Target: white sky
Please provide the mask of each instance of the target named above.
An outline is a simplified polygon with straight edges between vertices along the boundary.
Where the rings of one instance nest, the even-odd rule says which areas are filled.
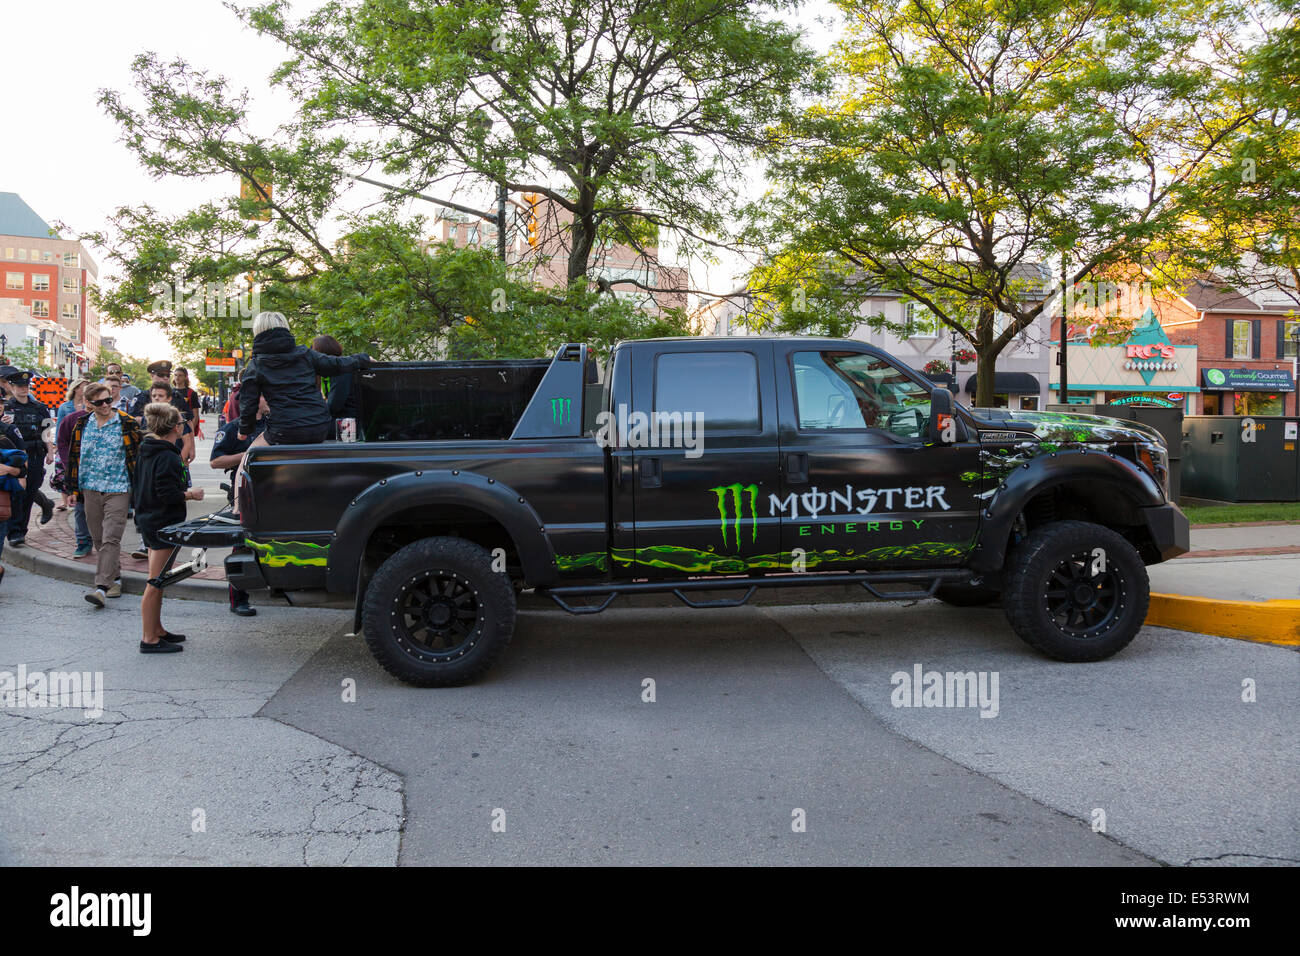
[[[0,58],[0,82],[9,134],[0,146],[0,191],[15,191],[51,225],[60,220],[70,228],[63,235],[103,229],[114,208],[146,203],[173,214],[238,188],[236,183],[149,178],[120,140],[119,130],[97,103],[99,90],[108,88],[127,93],[128,102],[136,103],[131,86],[130,62],[136,54],[150,50],[164,60],[179,56],[212,73],[225,75],[235,89],[250,89],[253,120],[258,130],[268,134],[293,108],[286,94],[271,89],[266,78],[283,58],[283,47],[246,29],[219,0],[62,0],[53,19],[49,5],[6,1],[3,18],[6,36]],[[144,359],[172,356],[165,335],[143,322],[128,328],[102,327],[103,335],[116,336],[119,350]],[[827,0],[811,0],[799,18],[815,48],[825,50],[832,34],[813,23],[813,16],[833,13]],[[734,263],[692,277],[699,287],[726,292]],[[113,274],[102,249],[91,249],[104,283]],[[481,196],[466,193],[453,197],[469,204],[488,201],[492,188],[485,185]],[[361,185],[351,193],[363,202],[379,191]],[[318,4],[299,0],[292,5],[296,15]]]

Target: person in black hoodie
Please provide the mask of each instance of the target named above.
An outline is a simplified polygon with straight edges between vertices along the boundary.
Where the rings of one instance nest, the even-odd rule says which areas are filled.
[[[181,651],[185,635],[169,633],[161,623],[162,590],[152,583],[162,574],[172,547],[157,536],[163,527],[186,520],[186,500],[202,500],[203,488],[187,489],[183,463],[177,444],[183,428],[181,413],[170,404],[152,403],[144,408],[146,435],[141,443],[135,475],[135,512],[137,524],[149,556],[149,579],[141,603],[142,628],[141,653],[168,653]]]
[[[264,433],[253,444],[308,444],[322,442],[333,433],[333,417],[318,385],[318,377],[334,378],[370,367],[371,359],[365,354],[342,357],[327,355],[296,344],[284,315],[274,312],[261,312],[254,318],[252,357],[241,378],[239,439],[244,440],[255,428],[260,396],[265,396],[270,410],[270,423]]]

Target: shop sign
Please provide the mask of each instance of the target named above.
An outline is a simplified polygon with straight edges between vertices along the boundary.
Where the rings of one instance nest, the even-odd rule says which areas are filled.
[[[1207,368],[1202,370],[1203,384],[1206,389],[1222,391],[1264,391],[1287,392],[1295,391],[1295,384],[1289,370],[1277,369],[1231,369]]]

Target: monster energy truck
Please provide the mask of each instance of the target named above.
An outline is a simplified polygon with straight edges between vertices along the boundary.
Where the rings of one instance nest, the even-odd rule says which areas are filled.
[[[881,598],[935,597],[960,606],[1000,601],[1014,632],[1039,651],[1062,661],[1096,661],[1113,655],[1134,639],[1149,605],[1146,565],[1174,558],[1188,548],[1188,522],[1168,496],[1167,455],[1158,433],[1142,425],[1090,416],[966,409],[917,372],[862,342],[805,338],[685,338],[624,342],[612,350],[602,382],[583,345],[566,345],[550,361],[381,364],[359,376],[360,442],[255,448],[238,485],[239,519],[222,514],[168,529],[175,545],[234,547],[225,571],[236,587],[346,601],[373,654],[397,678],[422,686],[454,685],[480,677],[507,646],[515,625],[517,592],[531,588],[573,614],[598,613],[623,594],[670,592],[692,607],[737,607],[761,588],[856,583]]]

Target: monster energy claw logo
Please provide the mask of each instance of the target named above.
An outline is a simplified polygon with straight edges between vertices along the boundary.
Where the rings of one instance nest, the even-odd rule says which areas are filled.
[[[709,490],[716,494],[724,548],[728,542],[728,523],[731,523],[735,548],[739,550],[742,523],[747,502],[749,517],[751,524],[751,541],[757,541],[757,529],[756,500],[759,487],[755,484],[743,485],[736,483],[731,485],[715,487]]]
[[[550,398],[552,417],[553,424],[568,424],[571,419],[571,410],[572,398]]]

